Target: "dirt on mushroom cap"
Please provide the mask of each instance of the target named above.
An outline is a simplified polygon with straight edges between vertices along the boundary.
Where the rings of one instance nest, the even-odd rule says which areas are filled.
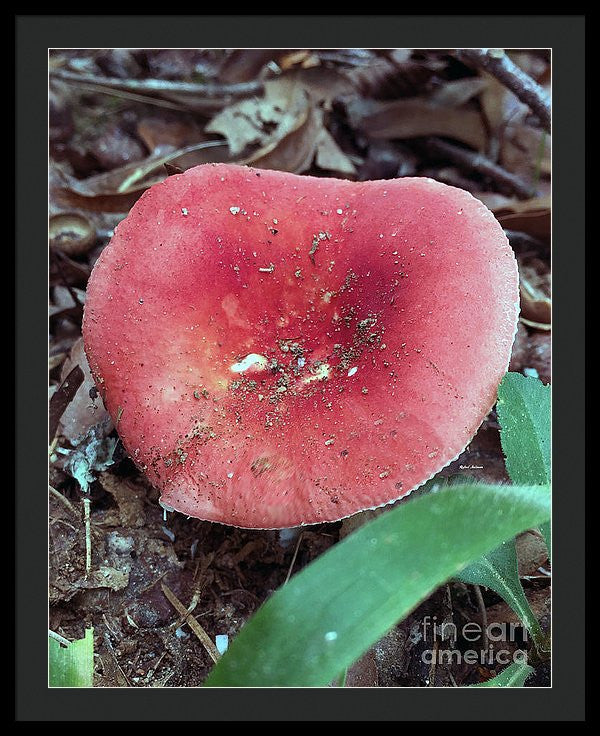
[[[84,340],[92,371],[113,419],[120,412],[119,432],[127,451],[161,490],[163,504],[192,516],[245,527],[272,528],[330,521],[396,500],[432,476],[462,451],[495,401],[497,386],[508,364],[518,313],[518,279],[515,258],[498,223],[484,205],[463,191],[423,178],[354,183],[209,163],[172,177],[148,190],[117,229],[90,277],[84,323]]]

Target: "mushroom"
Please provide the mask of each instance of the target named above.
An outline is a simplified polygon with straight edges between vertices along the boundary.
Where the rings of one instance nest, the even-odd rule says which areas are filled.
[[[462,452],[494,404],[498,385],[506,370],[517,325],[519,294],[516,260],[501,227],[488,209],[468,193],[424,177],[360,182],[303,176],[225,164],[206,164],[171,177],[147,190],[118,228],[96,264],[89,281],[83,330],[86,351],[94,378],[129,454],[161,491],[161,505],[197,518],[248,528],[281,528],[332,521],[395,501],[427,481]]]

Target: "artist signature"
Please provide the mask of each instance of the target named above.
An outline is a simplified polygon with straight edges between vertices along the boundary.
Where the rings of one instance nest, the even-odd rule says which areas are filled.
[[[483,466],[475,465],[460,465],[459,468],[462,469],[483,469]]]

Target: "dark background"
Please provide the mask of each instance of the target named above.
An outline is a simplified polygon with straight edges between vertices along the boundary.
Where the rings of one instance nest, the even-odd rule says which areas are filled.
[[[569,382],[569,395],[566,403],[561,403],[560,378],[566,367],[571,375],[578,365],[582,368],[581,335],[576,329],[582,328],[583,320],[576,320],[577,306],[581,306],[582,293],[579,280],[581,276],[581,251],[577,251],[577,245],[582,246],[582,217],[575,212],[581,212],[583,185],[581,166],[581,148],[583,144],[582,119],[578,123],[576,112],[582,108],[582,96],[583,73],[581,67],[583,47],[580,37],[578,47],[568,49],[560,44],[568,41],[570,32],[574,37],[582,31],[582,19],[533,17],[514,19],[517,35],[508,33],[506,23],[512,23],[510,18],[486,19],[487,29],[492,25],[497,37],[491,40],[488,33],[485,37],[486,45],[501,46],[552,47],[554,51],[554,96],[555,100],[554,117],[554,212],[555,222],[554,259],[556,274],[554,288],[554,298],[559,300],[554,323],[555,417],[560,415],[560,423],[571,427],[571,441],[575,440],[576,428],[581,426],[581,416],[577,413],[583,406],[577,400],[577,388],[581,391],[583,383],[579,382],[576,388]],[[44,109],[46,90],[45,68],[47,61],[45,43],[38,47],[31,43],[25,54],[25,38],[32,42],[31,29],[37,26],[38,31],[57,31],[58,35],[48,40],[47,46],[57,47],[63,45],[80,48],[86,45],[86,34],[93,27],[101,31],[103,22],[111,23],[109,18],[91,19],[21,18],[17,25],[18,51],[21,55],[18,67],[18,100],[20,113],[17,127],[19,187],[24,187],[23,174],[26,170],[23,166],[25,153],[34,154],[33,164],[44,169],[45,163],[41,142],[45,145],[46,132],[31,127],[40,121],[40,111]],[[45,402],[37,392],[39,381],[36,365],[43,367],[45,360],[43,356],[36,361],[32,356],[26,357],[21,348],[28,346],[45,351],[44,340],[45,318],[40,318],[45,312],[44,285],[40,286],[39,292],[42,296],[41,310],[36,310],[36,291],[31,285],[36,279],[36,262],[29,256],[26,263],[21,259],[27,254],[22,247],[17,252],[17,276],[27,276],[27,304],[39,321],[37,325],[35,320],[21,326],[17,333],[19,341],[18,388],[21,397],[26,403],[21,405],[19,418],[22,423],[26,416],[27,444],[19,440],[17,449],[20,457],[26,452],[30,458],[38,444],[34,442],[31,427],[36,405],[38,413]],[[360,35],[352,36],[352,27],[346,40],[333,35],[353,20],[349,18],[325,19],[292,19],[295,32],[300,22],[312,23],[314,33],[310,38],[312,47],[321,45],[347,47],[355,45],[400,47],[404,44],[414,46],[419,26],[423,31],[424,19],[403,17],[387,18],[359,18]],[[560,636],[561,616],[573,626],[573,602],[582,591],[582,587],[574,587],[569,596],[571,610],[567,611],[561,605],[561,591],[566,592],[564,586],[568,584],[577,585],[576,574],[582,570],[581,564],[570,561],[566,550],[564,555],[561,543],[560,524],[565,518],[570,522],[571,530],[578,528],[576,518],[578,506],[575,500],[578,487],[576,477],[578,466],[574,459],[576,455],[572,454],[568,467],[557,459],[567,445],[563,441],[555,443],[554,452],[555,461],[554,468],[556,502],[560,505],[561,474],[568,473],[569,481],[569,506],[566,512],[561,509],[560,515],[555,512],[555,558],[554,573],[558,588],[555,617],[555,636]],[[45,569],[39,565],[39,558],[31,563],[21,554],[18,559],[22,571],[39,572],[39,587],[31,573],[26,580],[26,589],[21,582],[18,592],[27,594],[27,607],[19,611],[18,632],[22,637],[19,649],[22,654],[26,651],[28,643],[45,660],[45,631],[37,632],[35,626],[30,625],[25,628],[24,610],[40,615],[45,614],[45,606],[39,606],[38,593],[45,597]],[[473,25],[478,19],[466,18],[453,18],[462,31],[464,36],[450,31],[449,19],[429,18],[427,22],[428,43],[421,43],[430,47],[484,45],[480,39],[468,41],[464,33],[468,30],[474,30]],[[34,495],[31,489],[43,487],[45,458],[45,441],[41,440],[39,458],[43,464],[34,483],[32,478],[18,496],[18,508],[25,510],[28,515],[27,546],[31,549],[30,540],[37,539],[43,542],[45,535],[40,527],[38,534],[33,533],[36,523],[35,510],[41,510],[41,520],[45,521],[46,512],[44,503],[33,504]],[[240,30],[246,30],[246,38],[239,46],[249,45],[248,30],[250,21],[253,28],[273,31],[277,23],[281,23],[276,36],[282,45],[299,46],[299,38],[292,43],[289,34],[291,27],[288,20],[263,17],[223,19],[232,35],[238,22]],[[135,32],[127,38],[117,39],[118,33],[123,30],[121,17],[117,26],[113,20],[110,29],[116,34],[88,43],[95,46],[150,46],[151,36],[146,32],[143,43],[135,37]],[[19,235],[26,235],[27,231],[23,229],[27,216],[30,225],[36,223],[30,215],[35,199],[35,191],[30,174],[25,190],[26,198],[21,204],[17,214],[26,218],[19,221]],[[165,46],[199,45],[197,33],[195,42],[186,41],[182,33],[176,40],[167,32],[156,45]],[[570,653],[578,657],[578,665],[568,669],[569,678],[572,684],[578,672],[582,672],[581,645]],[[570,284],[575,291],[570,297],[568,310],[560,312],[561,291]],[[318,31],[327,20],[335,21],[328,25],[334,31],[326,40],[318,37]],[[208,25],[220,23],[218,18],[194,18],[205,33]],[[434,20],[446,28],[445,41],[434,38]],[[555,665],[554,689],[561,688],[561,676],[566,671],[564,665],[559,667]],[[579,198],[574,202],[562,197],[561,182],[568,181],[570,194]],[[537,708],[529,711],[528,716],[534,718],[546,717],[550,711],[546,706],[543,712]],[[325,693],[330,704],[336,699],[347,697],[347,693],[329,692]],[[198,704],[202,698],[202,712],[206,713],[205,698],[214,696],[203,692],[196,694]],[[362,717],[376,718],[383,716],[383,708],[378,708],[376,716],[361,708]],[[169,19],[169,29],[173,32],[178,24],[187,22],[184,18]],[[45,179],[42,171],[37,175],[41,184],[41,206],[45,195]],[[568,103],[562,95],[579,91],[578,101]],[[67,694],[51,692],[47,697],[56,704]],[[45,662],[32,680],[40,674],[39,684],[45,687]],[[222,47],[234,47],[238,45],[230,34],[222,43]],[[561,340],[567,337],[567,332],[562,329],[568,325],[568,337],[576,342],[562,348]],[[463,717],[474,717],[475,710],[470,706],[463,711]],[[40,257],[40,276],[46,278],[44,260]],[[34,83],[33,88],[29,87],[26,96],[24,82],[26,78]],[[450,694],[437,691],[436,698],[446,700]],[[211,44],[217,44],[214,26],[210,34]],[[350,704],[344,706],[343,717],[350,717]],[[464,694],[452,693],[455,704],[461,700]],[[561,159],[561,147],[569,151],[566,160]],[[562,699],[562,717],[568,717],[568,711]],[[560,576],[561,570],[569,570],[569,580]],[[557,647],[559,657],[568,654],[567,650]],[[522,699],[535,697],[535,692],[520,695]],[[34,72],[36,61],[44,63],[38,72]],[[69,704],[68,717],[75,718],[75,712]],[[410,697],[414,704],[419,693],[411,692]],[[370,37],[370,32],[377,29],[377,41]],[[561,234],[561,225],[568,225],[568,233]],[[423,717],[434,717],[434,713],[429,708]],[[45,218],[40,216],[41,231],[45,229]],[[25,477],[20,467],[18,481],[23,482]],[[45,420],[42,415],[40,425],[45,435]],[[385,37],[384,30],[394,35],[394,40]],[[18,318],[24,320],[26,313],[20,309]],[[23,295],[23,285],[18,285],[18,296]],[[580,355],[581,359],[574,365],[573,355]],[[513,717],[514,710],[509,713],[504,710],[504,717]],[[71,32],[70,37],[59,38],[61,33]],[[41,83],[35,95],[35,82],[39,79]],[[561,120],[568,123],[568,129],[561,128]],[[241,696],[244,701],[247,694],[236,693],[236,698]],[[535,43],[536,33],[544,38]],[[139,27],[143,19],[133,19]],[[310,693],[313,703],[318,693]],[[561,357],[570,359],[568,364],[562,362]],[[568,249],[564,246],[558,247],[559,243],[568,243]],[[31,663],[26,672],[31,677]],[[86,694],[76,693],[77,700]],[[258,699],[254,698],[251,702],[258,706]],[[570,552],[577,550],[576,546],[570,546]],[[69,28],[70,22],[80,27]],[[36,699],[40,706],[45,699]],[[580,621],[577,615],[577,626],[580,630]],[[221,715],[227,717],[227,712],[222,710]],[[34,339],[37,334],[40,338],[39,343]],[[177,717],[185,717],[180,710]],[[551,22],[550,31],[545,24]],[[530,34],[526,40],[522,34]],[[40,712],[38,717],[47,717]],[[36,717],[30,712],[27,717]],[[511,43],[506,43],[508,35]],[[130,717],[140,717],[131,713]],[[64,707],[61,716],[65,717]],[[262,45],[257,39],[256,45]],[[28,339],[23,343],[24,335]],[[197,717],[190,713],[191,718]],[[480,702],[486,697],[480,697]]]

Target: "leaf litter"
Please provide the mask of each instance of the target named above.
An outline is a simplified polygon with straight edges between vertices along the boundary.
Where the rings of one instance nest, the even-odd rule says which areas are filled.
[[[212,643],[219,636],[232,638],[270,592],[285,582],[294,555],[294,574],[347,533],[350,521],[306,529],[297,548],[283,548],[276,533],[231,529],[163,512],[151,487],[123,450],[93,385],[79,339],[85,287],[90,270],[116,225],[148,187],[174,173],[204,162],[227,161],[320,176],[339,176],[357,180],[426,175],[468,189],[496,213],[518,255],[522,279],[522,317],[513,351],[511,371],[534,371],[545,381],[550,381],[550,139],[525,104],[488,72],[462,63],[452,52],[420,49],[154,50],[107,49],[50,51],[50,215],[85,229],[86,246],[64,249],[64,235],[50,247],[50,315],[49,382],[51,432],[50,463],[50,628],[71,640],[84,636],[84,625],[95,625],[98,653],[94,677],[95,686],[199,686],[213,663],[206,644],[186,626],[178,607],[194,610],[194,618]],[[476,619],[479,606],[465,585],[455,583],[437,592],[368,652],[346,677],[346,686],[427,686],[432,675],[419,658],[426,645],[414,635],[420,619],[427,614],[458,624]],[[462,456],[445,470],[443,475],[507,481],[493,411]],[[430,148],[431,138],[439,138],[469,155],[481,155],[532,190],[532,196],[520,197],[483,169],[461,164]],[[547,89],[551,70],[547,53],[538,51],[509,52],[512,60]],[[491,672],[443,665],[434,673],[435,685],[464,685],[492,677]],[[532,575],[525,585],[533,607],[547,600],[549,577]],[[519,563],[530,573],[541,552],[532,544],[523,547]],[[498,599],[484,594],[490,617]]]

